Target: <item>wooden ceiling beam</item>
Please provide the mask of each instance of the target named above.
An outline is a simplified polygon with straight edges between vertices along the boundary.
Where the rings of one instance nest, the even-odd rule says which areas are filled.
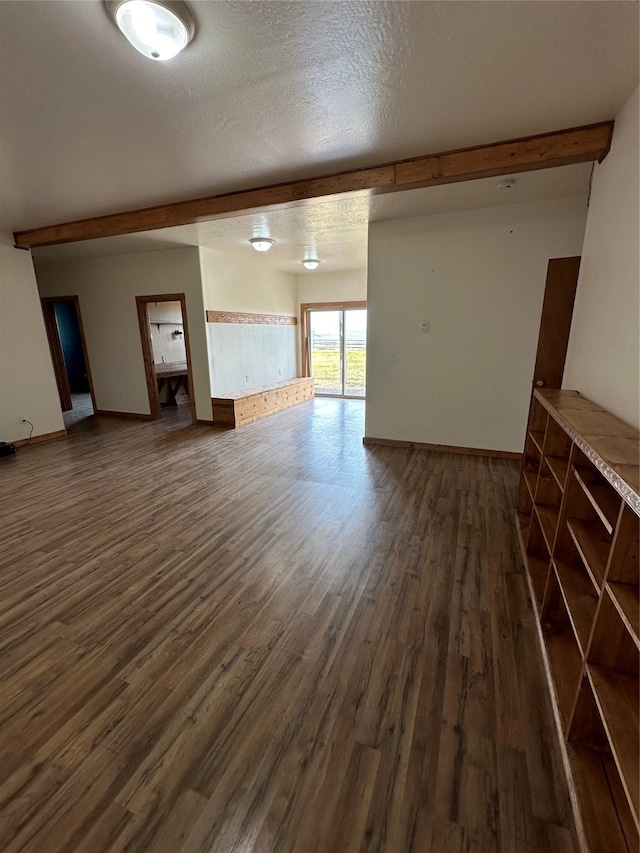
[[[357,193],[384,193],[593,161],[601,161],[609,151],[613,129],[613,120],[592,125],[464,149],[440,153],[398,162],[213,196],[80,220],[14,233],[15,245],[20,248],[29,248],[173,227],[253,212],[269,208],[290,207],[310,199],[323,199]]]

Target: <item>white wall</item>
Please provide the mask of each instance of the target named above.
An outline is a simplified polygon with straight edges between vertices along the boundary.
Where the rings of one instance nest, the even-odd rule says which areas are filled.
[[[611,150],[603,162],[595,167],[573,320],[563,384],[565,388],[575,389],[635,427],[640,429],[639,304],[640,283],[639,236],[639,90],[636,91],[616,119]]]
[[[548,258],[580,255],[586,216],[586,198],[571,198],[436,215],[371,224],[369,234],[367,400],[365,435],[372,437],[484,449],[521,452],[523,444]],[[418,331],[421,320],[432,322],[429,334]]]
[[[296,275],[298,311],[300,304],[326,302],[351,301],[364,301],[367,297],[367,270],[363,269],[350,271],[321,273],[314,271]]]
[[[226,255],[209,249],[200,248],[200,256],[202,284],[206,310],[232,311],[250,313],[280,314],[291,316],[296,314],[295,276],[266,266],[256,252],[256,261]]]
[[[0,440],[10,442],[29,437],[30,426],[19,423],[22,415],[34,424],[33,436],[38,436],[63,430],[64,426],[32,261],[30,253],[13,248],[13,238],[11,234],[0,232]]]
[[[154,364],[186,362],[186,348],[184,336],[184,328],[181,305],[180,301],[148,303],[147,310],[150,323],[150,332],[153,355]],[[176,335],[174,331],[180,331],[181,335]]]
[[[207,341],[209,361],[211,397],[246,388],[251,388],[295,377],[298,371],[297,326],[207,323]],[[295,276],[268,267],[258,258],[254,261],[224,255],[202,247],[200,251],[200,260],[205,310],[297,316]]]
[[[78,295],[98,410],[146,414],[150,413],[135,296],[185,292],[193,373],[197,418],[211,421],[207,347],[198,248],[183,248],[174,250],[36,264],[38,283],[41,294],[47,296]]]

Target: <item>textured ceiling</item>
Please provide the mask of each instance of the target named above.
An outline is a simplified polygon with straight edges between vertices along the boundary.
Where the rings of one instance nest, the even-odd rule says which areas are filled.
[[[223,2],[191,1],[198,28],[196,38],[183,55],[168,64],[153,63],[134,52],[115,28],[99,0],[1,0],[0,13],[0,227],[16,230],[162,203],[579,125],[614,117],[638,81],[638,3],[621,0],[598,2],[491,2],[334,2],[330,0]],[[332,216],[338,217],[332,240],[350,241],[351,216],[365,216],[362,199],[329,209],[319,205],[290,219],[308,241],[322,242],[331,231]]]
[[[265,265],[295,274],[306,273],[301,264],[302,257],[316,256],[322,261],[320,272],[366,268],[368,222],[555,198],[587,195],[591,164],[582,164],[515,175],[512,187],[506,189],[499,186],[505,179],[492,178],[377,196],[366,195],[305,204],[296,208],[282,209],[185,226],[35,249],[32,254],[40,263],[70,258],[164,250],[186,245],[207,247],[231,255],[249,257]],[[268,254],[258,255],[247,242],[254,236],[269,236],[276,241]]]

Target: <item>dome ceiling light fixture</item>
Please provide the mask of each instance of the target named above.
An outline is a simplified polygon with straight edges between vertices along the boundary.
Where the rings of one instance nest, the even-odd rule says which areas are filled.
[[[319,259],[313,258],[307,258],[301,261],[301,262],[306,269],[311,271],[316,270],[320,263]]]
[[[275,242],[273,239],[265,237],[254,237],[249,240],[250,243],[255,250],[262,253],[267,252]]]
[[[189,44],[195,33],[195,22],[186,4],[180,0],[106,0],[107,9],[120,30],[134,48],[147,58],[157,61],[167,61],[173,59]]]

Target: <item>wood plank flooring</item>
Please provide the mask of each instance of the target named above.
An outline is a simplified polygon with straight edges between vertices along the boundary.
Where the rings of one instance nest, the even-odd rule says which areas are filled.
[[[74,426],[67,440],[20,449],[14,459],[0,460],[0,845],[5,853],[136,851],[159,853],[365,853],[573,853],[573,826],[513,524],[517,465],[510,461],[362,445],[362,402],[318,399],[231,433],[190,425],[180,408],[156,423],[89,418]]]

